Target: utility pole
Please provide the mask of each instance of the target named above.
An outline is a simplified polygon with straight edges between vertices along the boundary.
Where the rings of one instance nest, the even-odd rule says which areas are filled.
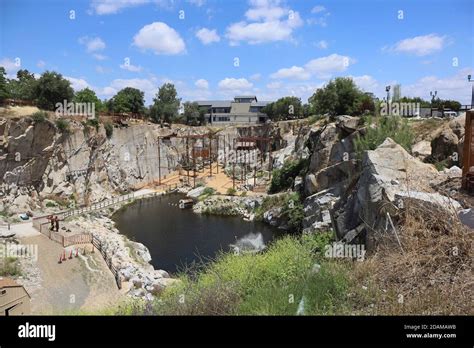
[[[390,91],[391,87],[389,84],[385,89],[387,93],[387,107],[389,107],[390,99]]]
[[[470,109],[474,108],[474,81],[472,78],[471,80],[471,75],[469,74],[468,76],[468,80],[471,84],[472,82],[472,89],[471,100],[471,104]]]
[[[437,91],[430,91],[431,101],[430,113],[430,117],[432,117],[433,105],[434,100],[437,95]]]

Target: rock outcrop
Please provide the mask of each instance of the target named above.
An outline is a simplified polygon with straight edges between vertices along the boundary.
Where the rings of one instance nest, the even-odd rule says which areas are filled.
[[[335,205],[331,212],[337,238],[350,242],[357,241],[361,243],[366,243],[370,246],[372,238],[376,232],[381,232],[385,230],[389,221],[387,221],[387,213],[393,216],[400,210],[407,206],[413,201],[422,203],[434,211],[434,207],[442,209],[449,206],[455,210],[461,208],[456,201],[431,191],[430,183],[440,175],[432,165],[423,163],[410,155],[399,145],[388,137],[376,150],[366,152],[362,161],[362,172],[353,189],[339,201]]]

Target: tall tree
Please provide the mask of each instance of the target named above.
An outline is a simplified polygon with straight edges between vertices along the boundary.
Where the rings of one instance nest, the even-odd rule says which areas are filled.
[[[160,87],[153,101],[154,102],[151,108],[151,115],[153,119],[157,122],[162,121],[169,122],[177,117],[180,103],[181,99],[177,97],[177,92],[174,85],[170,83],[166,83]]]
[[[34,85],[34,94],[36,97],[38,107],[48,110],[54,110],[56,103],[63,103],[65,99],[68,102],[73,99],[74,93],[69,81],[64,78],[61,74],[55,72],[45,71]]]
[[[25,69],[20,69],[17,73],[17,79],[10,79],[8,82],[8,87],[10,96],[14,99],[29,100],[35,100],[35,85],[37,81],[32,73]]]
[[[186,102],[183,104],[184,110],[184,115],[186,122],[186,124],[196,126],[201,124],[202,123],[202,119],[201,119],[204,113],[204,111],[200,109],[198,103],[194,102]]]
[[[113,112],[121,112],[144,113],[144,92],[132,87],[126,87],[118,92],[109,102],[111,106]]]
[[[102,102],[97,96],[95,92],[89,88],[85,88],[75,93],[73,100],[76,103],[91,103],[95,104],[95,111],[97,112],[104,111],[105,107]]]
[[[311,105],[313,113],[321,115],[327,113],[331,115],[341,115],[345,114],[354,115],[360,115],[365,110],[361,110],[361,105],[363,104],[367,105],[369,101],[362,91],[360,91],[351,78],[346,78],[340,77],[330,81],[325,87],[324,87],[317,90],[308,100]]]
[[[1,102],[7,98],[9,97],[9,93],[7,87],[6,71],[4,67],[0,67],[0,102]]]
[[[270,119],[275,121],[291,119],[299,118],[303,116],[303,109],[301,101],[298,97],[288,96],[279,99],[275,102],[269,104],[262,109],[262,112],[266,113]]]

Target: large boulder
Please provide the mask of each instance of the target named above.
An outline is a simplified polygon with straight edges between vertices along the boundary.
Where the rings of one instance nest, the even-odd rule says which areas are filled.
[[[303,233],[311,233],[321,231],[326,231],[331,229],[332,221],[331,223],[330,211],[333,205],[338,199],[335,195],[327,191],[322,191],[308,197],[304,201],[304,211],[305,217],[303,221]]]
[[[362,163],[362,173],[353,190],[336,204],[331,213],[337,237],[349,242],[355,240],[361,243],[366,243],[370,248],[373,234],[385,230],[387,224],[387,213],[394,215],[399,209],[403,209],[404,205],[397,205],[398,200],[413,199],[424,202],[428,201],[432,204],[443,208],[448,201],[455,207],[459,207],[448,198],[440,195],[433,195],[430,183],[440,175],[432,165],[423,163],[410,155],[406,150],[388,137],[377,149],[365,152]]]
[[[451,128],[446,128],[441,131],[431,142],[431,149],[432,147],[431,158],[436,162],[442,161],[452,157],[455,152],[459,157],[458,147],[459,139],[458,137]]]

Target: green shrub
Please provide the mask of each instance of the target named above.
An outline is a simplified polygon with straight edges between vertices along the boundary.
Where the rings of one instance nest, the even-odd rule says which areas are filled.
[[[234,196],[236,194],[236,190],[233,188],[228,188],[227,191],[227,195]]]
[[[49,116],[47,112],[43,111],[39,111],[34,113],[30,116],[35,123],[39,123],[43,122],[47,120]]]
[[[280,192],[287,189],[292,187],[294,182],[294,178],[299,175],[305,175],[308,167],[309,161],[308,159],[303,159],[296,161],[286,161],[281,169],[277,169],[272,172],[272,178],[269,190],[269,193],[273,193]]]
[[[60,132],[64,133],[68,133],[69,131],[69,122],[64,119],[60,118],[55,121],[56,126]]]
[[[21,272],[19,262],[16,257],[1,257],[0,260],[0,276],[14,276],[21,275]],[[0,247],[2,248],[5,246],[1,245]]]
[[[113,127],[112,123],[108,122],[104,124],[105,132],[106,132],[106,136],[109,138],[111,138],[113,134]]]
[[[263,214],[267,211],[273,208],[282,208],[282,218],[288,221],[289,230],[292,232],[298,232],[302,230],[302,223],[305,216],[304,213],[304,208],[298,193],[285,193],[287,194],[269,195],[264,198],[261,205],[255,210],[255,218],[258,222],[263,220]]]
[[[96,118],[91,118],[93,119],[88,119],[86,123],[89,126],[94,127],[97,131],[99,128],[99,120]]]
[[[389,137],[408,151],[410,151],[414,140],[414,136],[408,123],[408,122],[400,117],[392,116],[386,116],[373,119],[372,117],[368,117],[365,121],[367,125],[365,136],[358,136],[354,141],[355,148],[359,158],[361,158],[364,151],[370,150],[374,150]]]
[[[133,315],[142,313],[173,315],[296,315],[301,298],[305,298],[304,313],[309,315],[332,314],[346,314],[350,312],[346,305],[349,280],[345,264],[324,260],[318,260],[314,252],[315,245],[320,245],[329,237],[325,233],[323,237],[311,237],[301,238],[286,236],[272,243],[264,253],[238,255],[231,253],[221,253],[215,261],[200,268],[198,272],[180,276],[181,282],[174,286],[166,288],[150,312],[142,307],[141,312],[132,311]],[[312,271],[316,262],[322,267],[318,273]]]

